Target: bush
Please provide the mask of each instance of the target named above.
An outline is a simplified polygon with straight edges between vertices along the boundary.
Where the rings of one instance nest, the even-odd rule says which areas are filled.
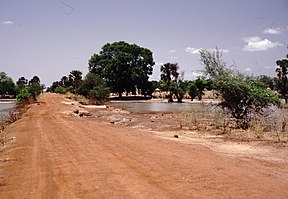
[[[69,89],[62,86],[57,86],[54,90],[54,92],[58,93],[63,94],[67,93],[69,90]]]
[[[104,101],[108,99],[110,92],[108,87],[107,87],[105,82],[97,75],[93,73],[88,73],[84,79],[81,83],[78,89],[77,88],[77,93],[84,96],[97,103],[100,101]]]
[[[279,98],[269,89],[261,83],[252,77],[248,77],[242,74],[237,71],[234,71],[226,67],[225,63],[221,59],[221,55],[218,50],[215,52],[210,52],[206,50],[203,50],[200,52],[201,56],[201,60],[204,65],[206,74],[208,76],[213,80],[215,88],[218,92],[222,99],[220,105],[225,112],[229,114],[236,119],[239,126],[244,129],[248,129],[251,119],[251,117],[256,114],[263,114],[266,109],[273,105],[279,105],[280,103]]]
[[[22,103],[29,100],[30,96],[31,96],[27,89],[25,88],[24,88],[20,90],[19,94],[17,94],[16,99],[17,103]]]
[[[189,89],[188,93],[191,98],[191,100],[192,102],[194,98],[198,96],[198,90],[196,85],[195,82],[192,82],[189,87]]]
[[[253,80],[249,79],[240,79],[232,76],[228,77],[222,79],[217,82],[217,89],[222,98],[220,105],[224,110],[238,121],[239,127],[244,128],[242,129],[247,129],[251,120],[251,117],[256,114],[261,114],[271,105],[279,105],[280,103],[279,99],[273,92],[262,85]]]
[[[36,100],[37,96],[41,94],[42,90],[43,89],[41,85],[36,83],[33,83],[28,86],[28,91],[33,99]]]

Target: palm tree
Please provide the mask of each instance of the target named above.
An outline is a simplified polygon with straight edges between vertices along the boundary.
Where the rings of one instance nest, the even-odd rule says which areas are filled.
[[[167,63],[163,65],[162,65],[160,69],[161,73],[161,80],[163,80],[165,82],[166,86],[166,91],[169,91],[168,102],[173,102],[173,93],[175,89],[175,85],[178,85],[176,84],[175,84],[178,78],[179,74],[177,71],[178,69],[179,68],[177,63]],[[174,80],[171,79],[173,78]]]
[[[72,86],[74,90],[75,93],[75,89],[78,88],[80,81],[81,83],[82,77],[82,72],[77,70],[72,70],[69,75],[69,80],[72,84]]]

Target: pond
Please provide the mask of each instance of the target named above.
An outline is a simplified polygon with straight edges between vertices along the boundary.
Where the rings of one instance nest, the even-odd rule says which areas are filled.
[[[15,108],[16,108],[16,104],[15,100],[0,100],[0,122],[4,121],[10,112]]]
[[[139,113],[154,112],[171,112],[175,113],[184,112],[190,112],[201,109],[202,108],[211,106],[210,104],[196,103],[176,103],[156,102],[130,102],[132,101],[127,102],[127,101],[122,102],[116,101],[118,102],[111,102],[112,107],[120,107],[131,112]]]

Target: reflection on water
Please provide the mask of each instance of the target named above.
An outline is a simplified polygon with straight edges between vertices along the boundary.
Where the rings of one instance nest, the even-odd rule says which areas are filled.
[[[205,105],[205,107],[209,105],[207,105],[196,103],[170,103],[150,102],[111,102],[111,105],[115,107],[122,107],[122,108],[131,112],[143,113],[148,112],[190,112],[196,110],[198,110]]]

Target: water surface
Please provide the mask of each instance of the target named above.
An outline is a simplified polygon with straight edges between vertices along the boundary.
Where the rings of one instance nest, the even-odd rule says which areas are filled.
[[[16,108],[16,104],[15,100],[0,100],[0,122],[4,121],[7,118],[8,114]]]
[[[111,102],[111,105],[115,107],[122,107],[122,108],[131,112],[141,113],[150,112],[176,112],[174,113],[181,112],[190,112],[201,109],[203,106],[207,107],[208,105],[201,104],[197,103],[175,103],[155,102],[130,102],[125,101],[121,102]]]

